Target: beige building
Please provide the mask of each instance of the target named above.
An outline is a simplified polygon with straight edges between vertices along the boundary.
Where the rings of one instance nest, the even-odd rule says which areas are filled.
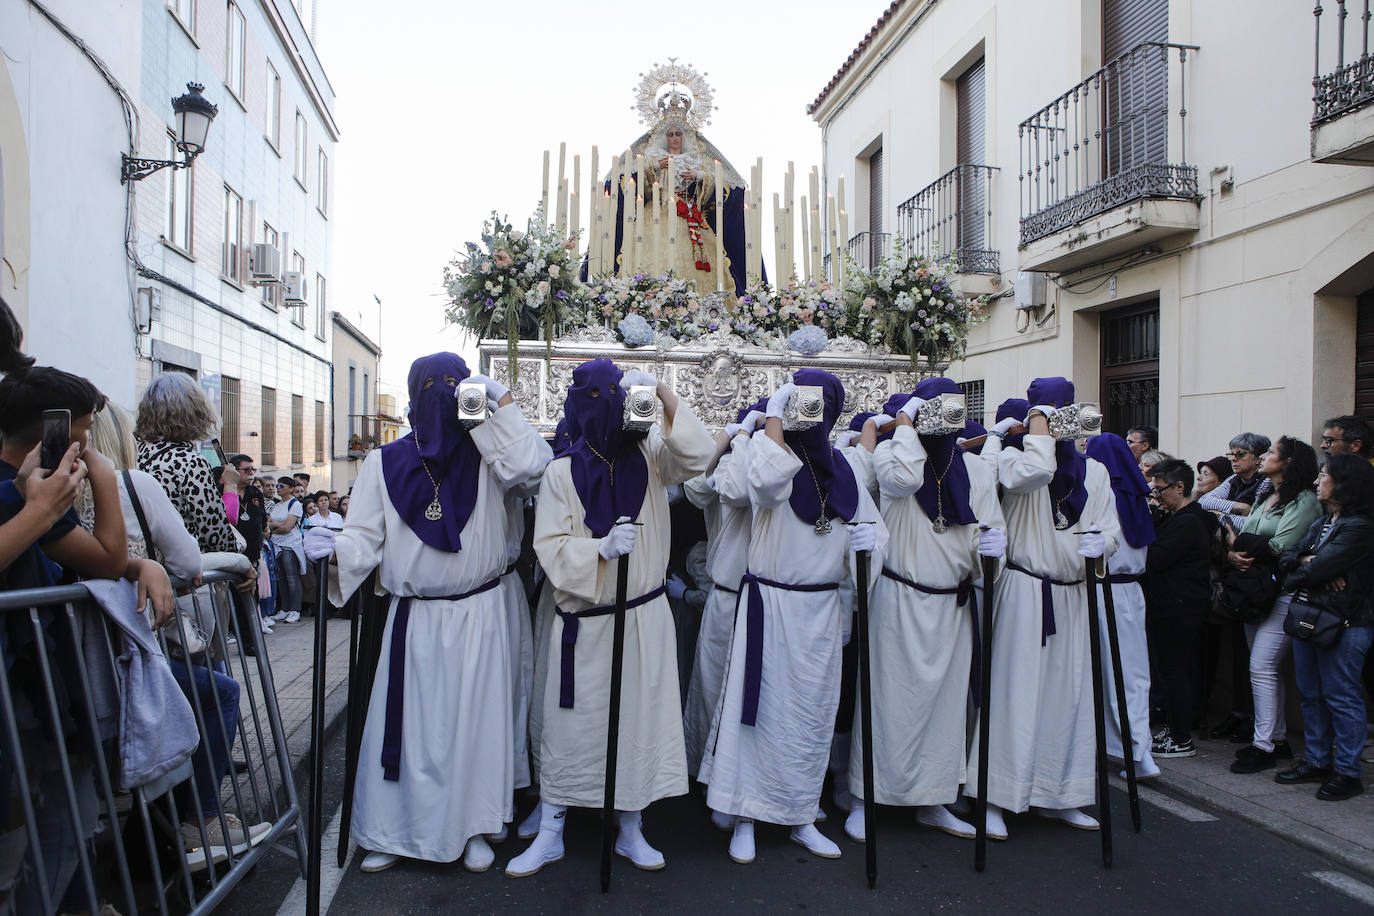
[[[1102,401],[1110,430],[1138,424],[1158,425],[1163,448],[1194,459],[1222,453],[1231,434],[1245,429],[1315,440],[1324,417],[1354,411],[1374,416],[1374,168],[1374,106],[1365,22],[1351,15],[1339,49],[1335,3],[1317,4],[1317,109],[1313,113],[1313,8],[1274,0],[1246,3],[1242,23],[1236,6],[1187,0],[1046,0],[1035,4],[992,0],[895,0],[808,109],[823,131],[825,181],[832,192],[842,175],[850,191],[851,252],[862,261],[885,252],[896,234],[923,251],[958,257],[964,288],[995,295],[988,321],[974,332],[966,359],[948,372],[986,395],[986,416],[1038,374],[1073,377],[1081,399]]]
[[[381,444],[385,446],[405,434],[401,431],[406,427],[406,422],[398,413],[395,396],[390,394],[379,394],[377,398],[377,418],[379,423]]]
[[[376,391],[381,348],[336,310],[332,313],[333,331],[331,344],[333,421],[330,442],[331,468],[331,489],[344,493],[350,489],[359,472],[361,461],[371,449],[385,443],[379,418]]]

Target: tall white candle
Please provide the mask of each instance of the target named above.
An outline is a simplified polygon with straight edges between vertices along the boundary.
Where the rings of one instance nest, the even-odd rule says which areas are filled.
[[[843,209],[839,209],[839,227],[840,237],[848,240],[848,221],[847,212]],[[846,262],[842,259],[840,263],[839,272],[837,282],[842,287],[845,281],[846,269]],[[847,241],[845,244],[845,251],[849,250]],[[870,269],[877,266],[871,263]]]
[[[578,204],[581,199],[579,193],[581,185],[580,154],[573,157],[573,175],[569,187],[569,236],[575,236],[580,228],[580,217]]]
[[[834,195],[827,195],[828,215],[828,237],[831,256],[831,270],[828,274],[833,283],[839,278],[841,251],[838,238],[837,209]]]
[[[642,198],[638,192],[638,178],[632,175],[625,205],[631,210],[631,237],[629,241],[630,254],[629,261],[629,272],[632,274],[640,270],[642,254],[642,229],[641,224]]]
[[[803,279],[808,282],[815,278],[811,258],[811,248],[809,226],[809,216],[808,199],[806,195],[802,195],[800,203],[802,212],[801,228],[802,250],[802,261]]]
[[[721,164],[718,159],[713,161],[715,188],[715,260],[713,264],[713,275],[718,278],[718,288],[733,290],[733,285],[729,280],[729,275],[726,268],[726,260],[723,241],[724,229],[724,201],[725,197],[723,183]]]
[[[568,181],[566,177],[559,177],[558,190],[554,225],[560,237],[566,237],[568,221]]]
[[[667,264],[674,268],[681,262],[678,255],[679,233],[685,231],[685,224],[677,217],[677,183],[676,172],[677,164],[674,156],[669,156],[666,171],[665,203],[667,211],[665,215],[667,234]]]
[[[550,150],[545,150],[543,156],[543,177],[541,202],[542,206],[542,219],[545,224],[548,220],[549,210],[550,153]]]
[[[612,213],[618,208],[620,219],[619,233],[620,241],[618,249],[612,251],[615,274],[623,274],[629,267],[628,259],[631,245],[631,223],[633,207],[633,194],[627,169],[630,163],[628,149],[620,158],[618,164],[618,177],[613,186],[611,201]]]

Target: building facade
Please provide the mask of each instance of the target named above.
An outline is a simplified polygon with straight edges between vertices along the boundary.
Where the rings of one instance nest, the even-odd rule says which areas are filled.
[[[331,488],[342,493],[350,489],[360,470],[361,461],[372,448],[385,444],[379,419],[376,390],[381,352],[380,347],[346,318],[336,311],[332,316],[333,329],[331,355],[333,367],[332,388],[333,417],[329,445],[332,469]]]
[[[139,183],[135,247],[138,290],[151,304],[136,375],[140,389],[154,373],[171,370],[195,373],[222,415],[221,441],[226,451],[250,454],[266,476],[310,472],[313,484],[330,485],[330,256],[334,149],[338,137],[333,92],[311,42],[312,3],[303,11],[288,0],[141,0],[142,68],[139,96],[140,156],[168,158],[174,125],[168,99],[181,93],[189,80],[203,84],[205,97],[219,105],[206,148],[190,169],[164,170]],[[299,276],[296,285],[261,281],[263,273],[284,280],[289,271]],[[260,258],[253,258],[255,244],[276,249]]]
[[[131,407],[135,394],[134,365],[138,346],[147,347],[137,336],[135,281],[125,252],[127,187],[120,184],[120,151],[132,152],[132,125],[125,122],[126,106],[137,105],[143,68],[139,51],[143,14],[140,4],[92,3],[81,0],[0,0],[0,295],[15,312],[25,330],[25,348],[41,362],[85,374],[114,400]],[[172,117],[166,98],[162,120]]]
[[[822,128],[827,186],[845,176],[850,189],[851,252],[862,260],[883,254],[897,235],[919,251],[957,258],[964,289],[993,296],[988,319],[972,336],[966,359],[947,373],[985,391],[988,412],[1039,374],[1073,377],[1081,400],[1100,400],[1111,431],[1143,423],[1159,427],[1162,448],[1194,459],[1222,453],[1231,434],[1245,430],[1315,439],[1325,417],[1357,410],[1374,415],[1374,258],[1374,114],[1369,56],[1365,21],[1337,31],[1335,3],[1317,17],[1318,110],[1313,107],[1313,9],[1273,0],[1250,3],[1239,28],[1233,6],[1184,0],[1049,0],[1033,4],[992,0],[896,0],[807,110]]]

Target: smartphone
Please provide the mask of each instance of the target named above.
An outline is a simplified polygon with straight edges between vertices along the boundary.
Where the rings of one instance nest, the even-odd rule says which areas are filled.
[[[42,412],[42,431],[40,461],[42,469],[51,471],[57,469],[70,445],[71,413],[69,409],[53,409]]]
[[[218,439],[216,438],[201,443],[200,450],[202,455],[212,468],[228,466],[227,459]]]

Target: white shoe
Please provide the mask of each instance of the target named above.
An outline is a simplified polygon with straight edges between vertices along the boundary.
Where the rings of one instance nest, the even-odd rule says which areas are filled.
[[[938,805],[918,806],[916,817],[918,824],[961,838],[975,838],[976,832],[974,827],[951,814],[944,806]]]
[[[793,827],[791,833],[791,840],[819,857],[834,859],[840,858],[841,852],[838,846],[827,838],[811,823]]]
[[[286,614],[283,621],[288,624],[294,624],[300,622],[300,613],[297,611],[291,611]]]
[[[275,622],[280,622],[284,621],[287,615],[286,611],[280,610],[268,618]]]
[[[666,863],[662,853],[650,845],[643,836],[641,812],[637,811],[618,812],[619,831],[614,848],[615,853],[627,859],[637,868],[647,871],[655,871],[663,869]]]
[[[400,855],[374,851],[367,854],[361,863],[360,870],[366,873],[374,873],[386,870],[393,866],[400,859]]]
[[[753,862],[755,857],[754,822],[745,818],[739,818],[735,824],[728,852],[730,859],[739,864],[749,864]]]
[[[502,829],[498,832],[486,835],[487,842],[493,844],[499,844],[505,841],[508,837],[508,825],[503,824]]]
[[[818,824],[826,822],[828,818],[828,813],[818,804],[815,816],[812,822]]]
[[[1002,841],[1008,839],[1008,832],[1001,807],[988,803],[986,811],[986,835],[988,839]],[[976,804],[973,808],[976,826]]]
[[[264,635],[271,635],[274,631],[274,624],[270,618],[260,618],[261,622],[260,627],[260,632]]]
[[[1038,816],[1063,823],[1074,828],[1087,831],[1096,831],[1100,829],[1098,821],[1076,808],[1055,809],[1043,808],[1033,808],[1032,811]]]
[[[521,822],[517,828],[517,837],[520,839],[532,839],[538,835],[541,820],[542,802],[537,802],[531,813]]]
[[[1161,775],[1161,770],[1151,754],[1147,752],[1143,760],[1137,763],[1136,770],[1136,775],[1138,780],[1152,779]]]
[[[725,832],[731,832],[734,828],[737,820],[735,816],[712,810],[710,816],[713,826],[718,830]]]
[[[564,857],[563,827],[566,810],[565,806],[549,803],[540,803],[540,828],[534,840],[525,852],[510,861],[505,870],[506,876],[516,878],[528,876],[538,872],[544,865],[559,861]]]
[[[484,872],[490,868],[494,861],[494,853],[482,835],[476,835],[468,839],[462,861],[463,867],[470,872],[479,873]]]
[[[844,823],[844,830],[847,836],[856,843],[866,843],[866,818],[864,806],[861,801],[856,801]]]

